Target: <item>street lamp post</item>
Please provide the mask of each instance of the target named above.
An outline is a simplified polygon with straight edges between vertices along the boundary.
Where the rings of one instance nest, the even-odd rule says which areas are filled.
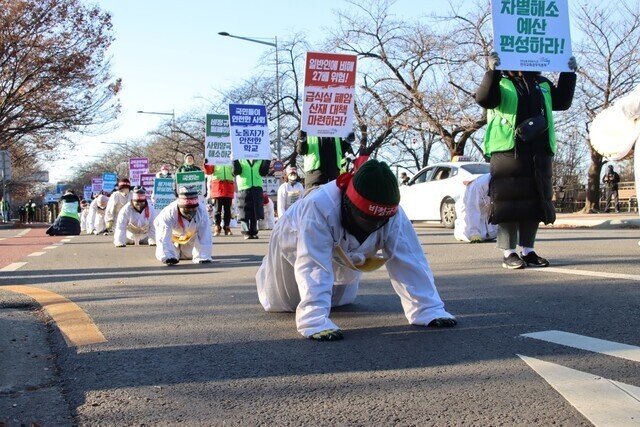
[[[276,139],[277,137],[276,145],[277,159],[281,161],[281,138],[280,115],[280,88],[279,65],[278,50],[277,37],[274,37],[274,42],[270,42],[253,38],[233,35],[226,32],[219,32],[218,34],[222,36],[234,38],[256,43],[267,45],[275,48],[276,72],[276,113],[277,115],[276,120],[277,134]]]
[[[172,135],[172,137],[175,129],[175,110],[172,110],[172,112],[159,112],[145,111],[139,110],[136,112],[140,114],[144,114],[163,115],[172,116],[172,125],[171,129]]]

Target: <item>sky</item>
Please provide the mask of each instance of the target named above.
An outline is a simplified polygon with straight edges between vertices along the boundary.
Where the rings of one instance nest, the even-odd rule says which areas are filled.
[[[255,73],[263,55],[275,50],[268,46],[218,35],[222,30],[234,35],[252,38],[262,38],[271,43],[276,36],[280,44],[296,33],[304,34],[312,45],[323,41],[327,27],[335,27],[336,19],[334,11],[354,7],[344,0],[325,0],[318,2],[299,0],[247,0],[243,1],[171,0],[94,0],[102,9],[111,12],[115,41],[109,50],[113,75],[123,79],[123,89],[119,97],[123,108],[120,117],[105,134],[77,139],[78,149],[73,152],[74,163],[87,163],[114,146],[102,143],[120,143],[141,138],[172,117],[168,115],[138,114],[138,110],[167,113],[175,112],[176,118],[199,106],[207,105],[205,100],[218,90],[231,88],[240,84]],[[398,0],[392,8],[393,12],[401,16],[428,14],[434,3],[446,5],[446,0],[431,3],[418,0]],[[65,159],[52,165],[50,169],[50,182],[57,182],[72,172],[68,159],[72,157],[68,152]]]

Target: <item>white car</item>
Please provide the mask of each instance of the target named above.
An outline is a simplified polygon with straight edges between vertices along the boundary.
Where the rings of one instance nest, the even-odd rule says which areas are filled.
[[[477,176],[489,173],[490,169],[489,163],[481,162],[464,162],[453,162],[439,163],[425,167],[409,180],[407,185],[400,185],[400,205],[411,221],[439,221],[447,228],[454,228],[456,216],[455,211],[455,202],[459,197],[466,184]]]

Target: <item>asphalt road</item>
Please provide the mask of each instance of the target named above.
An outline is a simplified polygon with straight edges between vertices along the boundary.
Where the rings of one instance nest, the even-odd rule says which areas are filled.
[[[536,250],[552,262],[550,269],[502,270],[501,256],[494,243],[468,244],[454,241],[451,231],[436,227],[416,226],[447,309],[459,319],[457,328],[441,330],[408,325],[384,269],[365,275],[356,304],[333,310],[332,319],[345,330],[343,342],[314,342],[303,338],[295,329],[293,314],[265,314],[257,300],[254,277],[266,249],[270,232],[261,232],[259,240],[243,240],[241,236],[214,237],[214,264],[204,265],[182,264],[172,269],[157,263],[150,247],[115,248],[107,236],[78,236],[65,242],[59,238],[35,237],[43,228],[14,238],[21,230],[0,230],[2,261],[0,276],[0,360],[0,424],[88,425],[319,426],[523,426],[640,425],[640,250],[638,229],[540,229]],[[71,347],[47,311],[38,308],[30,297],[6,289],[10,286],[27,286],[52,292],[75,304],[90,317],[107,341]],[[13,271],[5,270],[13,262],[27,262]],[[24,245],[40,255],[26,257]]]

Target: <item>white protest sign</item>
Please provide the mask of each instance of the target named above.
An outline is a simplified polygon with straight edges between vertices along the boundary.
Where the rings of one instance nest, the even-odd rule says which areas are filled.
[[[258,159],[271,160],[271,153],[266,108],[264,105],[229,104],[230,128],[233,158],[237,160],[244,159],[248,159],[253,160]]]
[[[210,165],[231,165],[231,146],[229,122],[229,115],[224,115],[206,114],[205,146],[205,158]]]

